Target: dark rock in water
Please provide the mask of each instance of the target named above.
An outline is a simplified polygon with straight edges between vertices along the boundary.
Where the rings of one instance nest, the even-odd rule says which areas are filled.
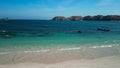
[[[76,30],[74,31],[70,31],[65,33],[68,34],[77,34],[75,33],[80,34],[83,32],[80,30]]]
[[[78,30],[77,33],[82,33],[82,31]]]
[[[66,20],[65,17],[61,16],[57,16],[53,18],[53,20],[60,21]]]
[[[109,29],[105,28],[97,28],[98,31],[108,31],[106,32],[111,31]]]

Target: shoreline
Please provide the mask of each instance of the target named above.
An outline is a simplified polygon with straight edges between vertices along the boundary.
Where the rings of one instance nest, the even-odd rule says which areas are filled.
[[[49,64],[61,62],[72,60],[92,60],[106,57],[115,56],[120,56],[120,50],[119,50],[120,48],[118,47],[103,47],[102,45],[102,48],[98,48],[100,47],[96,48],[97,47],[90,48],[73,49],[71,50],[72,49],[65,50],[67,49],[61,50],[53,50],[49,51],[45,50],[41,52],[42,51],[27,51],[11,52],[7,53],[7,52],[4,54],[1,53],[0,56],[0,65],[14,64],[17,63],[17,64],[20,63],[33,62],[38,63]]]
[[[27,50],[26,49],[21,51],[22,50],[12,51],[6,51],[0,52],[0,55],[4,54],[15,53],[38,53],[42,52],[40,53],[44,52],[57,51],[72,51],[79,50],[83,49],[81,50],[86,49],[95,49],[108,48],[113,48],[111,47],[115,48],[120,46],[118,45],[104,45],[102,46],[96,46],[82,47],[71,47],[57,48],[45,48],[38,50],[40,49]]]

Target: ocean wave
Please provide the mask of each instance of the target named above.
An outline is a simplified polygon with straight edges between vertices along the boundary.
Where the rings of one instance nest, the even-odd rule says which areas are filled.
[[[78,50],[86,48],[111,48],[116,46],[120,46],[116,44],[114,45],[115,44],[111,45],[105,45],[99,46],[95,46],[83,47],[79,47],[67,48],[63,48],[57,50],[62,51],[73,50]]]
[[[108,45],[96,46],[92,46],[88,48],[110,48],[116,46],[120,46],[118,44],[114,44],[112,45]]]
[[[75,47],[77,48],[66,48],[58,49],[61,51],[72,50],[78,50],[82,48],[79,47]]]
[[[7,54],[11,52],[9,52],[1,52],[0,54]]]
[[[22,51],[25,53],[35,53],[33,52],[37,53],[42,52],[47,52],[51,50],[47,49],[46,50],[42,50],[30,51]]]
[[[20,51],[15,52],[17,53],[21,52],[20,53],[22,52],[27,53],[37,53],[44,52],[57,51],[67,51],[78,50],[86,48],[90,49],[89,48],[97,49],[95,48],[110,48],[115,47],[120,45],[104,45],[102,46],[95,46],[83,47],[77,47],[65,48],[52,49],[48,49],[36,50],[32,50]],[[14,52],[1,52],[0,54],[7,54],[12,53]]]
[[[104,48],[109,47],[109,48],[114,46],[111,45],[106,45],[108,46],[92,46],[88,48]]]

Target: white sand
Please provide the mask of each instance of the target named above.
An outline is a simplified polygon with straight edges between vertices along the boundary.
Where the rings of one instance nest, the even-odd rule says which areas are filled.
[[[0,68],[120,68],[120,47],[119,49],[112,47],[114,48],[98,48],[92,49],[94,48],[86,49],[80,49],[74,50],[68,49],[70,50],[64,50],[60,51],[54,50],[42,52],[36,51],[17,52],[6,53],[5,51],[5,53],[1,53],[0,56]]]
[[[74,60],[62,62],[50,64],[35,63],[29,62],[24,63],[12,64],[0,65],[0,68],[120,68],[120,56],[112,56],[110,57],[105,57],[97,59],[85,60]]]

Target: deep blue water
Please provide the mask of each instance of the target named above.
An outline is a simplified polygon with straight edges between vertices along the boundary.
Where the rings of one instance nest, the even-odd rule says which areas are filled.
[[[26,50],[39,49],[37,50],[44,48],[56,48],[73,47],[81,47],[98,46],[106,46],[110,45],[119,46],[120,44],[120,22],[116,21],[80,21],[55,21],[37,20],[10,20],[8,21],[0,21],[0,30],[3,31],[3,30],[7,32],[7,34],[11,37],[7,38],[1,31],[0,36],[0,51],[7,51],[22,50]],[[97,28],[106,28],[110,30],[111,31],[98,31]],[[80,31],[83,33],[78,33],[78,31]]]

